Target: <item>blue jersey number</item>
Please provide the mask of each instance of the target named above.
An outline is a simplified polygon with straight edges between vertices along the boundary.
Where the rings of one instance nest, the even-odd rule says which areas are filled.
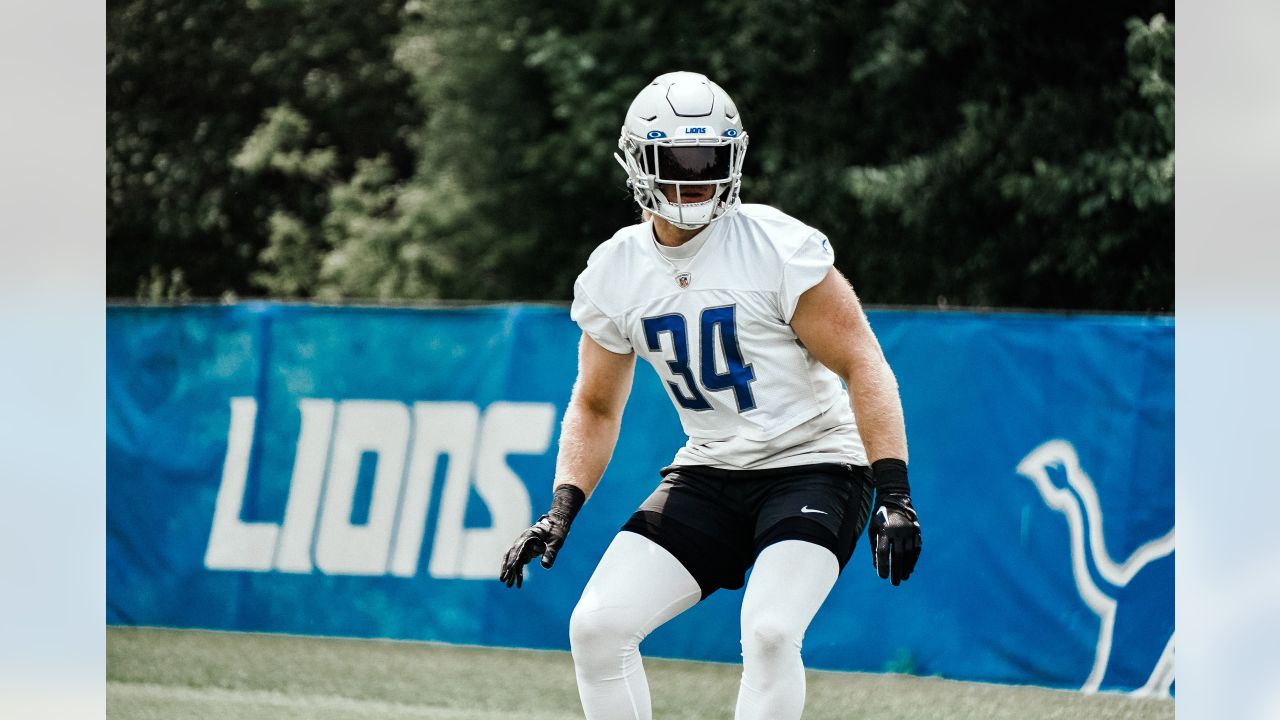
[[[753,367],[744,361],[737,338],[735,314],[736,306],[731,305],[704,309],[700,315],[699,329],[701,361],[700,375],[702,387],[709,391],[733,390],[739,413],[756,408],[750,385],[755,379]],[[681,407],[692,410],[709,410],[711,406],[699,390],[689,363],[686,321],[683,315],[673,313],[641,320],[649,351],[662,352],[659,335],[665,332],[670,335],[675,358],[666,361],[674,375],[682,377],[689,393],[685,393],[675,382],[667,381],[673,396]],[[717,341],[726,365],[725,372],[719,372],[715,362]]]

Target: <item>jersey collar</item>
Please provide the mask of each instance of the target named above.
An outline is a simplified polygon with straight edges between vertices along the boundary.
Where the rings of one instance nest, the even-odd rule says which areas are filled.
[[[704,228],[692,238],[683,244],[677,247],[666,246],[658,242],[653,226],[652,221],[649,221],[649,235],[656,251],[668,259],[679,260],[692,258],[703,248],[714,234],[724,218],[722,217]]]

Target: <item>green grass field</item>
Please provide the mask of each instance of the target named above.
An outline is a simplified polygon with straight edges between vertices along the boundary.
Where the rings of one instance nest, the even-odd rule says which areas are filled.
[[[560,720],[582,718],[568,653],[461,647],[437,644],[128,628],[107,629],[107,717],[116,720],[203,718],[262,720],[396,719],[485,720],[509,719]],[[1089,720],[1174,718],[1172,700],[1138,700],[1111,694],[1088,696],[1071,692],[891,675],[809,672],[805,720],[872,718],[876,720],[983,720],[1074,719]],[[740,668],[734,665],[646,659],[656,719],[731,719]]]

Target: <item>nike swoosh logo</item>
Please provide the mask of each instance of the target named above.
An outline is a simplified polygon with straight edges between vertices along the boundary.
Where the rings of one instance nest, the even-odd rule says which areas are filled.
[[[810,508],[806,505],[801,508],[801,513],[810,513],[829,514],[825,511]]]

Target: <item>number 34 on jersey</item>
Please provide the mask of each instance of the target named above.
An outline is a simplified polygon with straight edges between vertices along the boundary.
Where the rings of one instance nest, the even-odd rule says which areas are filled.
[[[663,354],[672,376],[666,383],[675,402],[685,409],[699,411],[713,409],[698,386],[710,392],[732,390],[739,414],[754,409],[756,404],[750,388],[756,378],[752,366],[744,360],[738,340],[736,325],[736,307],[731,305],[702,309],[697,320],[698,333],[695,341],[699,342],[701,363],[696,373],[690,365],[688,322],[682,314],[672,313],[642,319],[645,341],[650,352]],[[674,378],[683,379],[683,390]]]

